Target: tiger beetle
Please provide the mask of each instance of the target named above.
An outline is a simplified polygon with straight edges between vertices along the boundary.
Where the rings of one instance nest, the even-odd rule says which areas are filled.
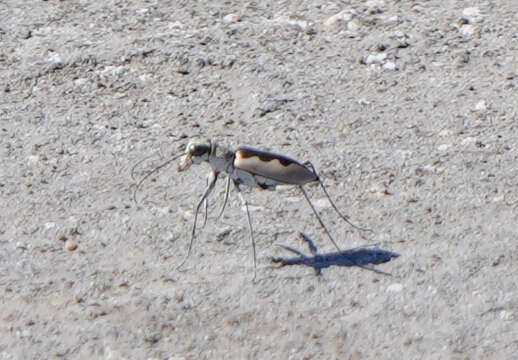
[[[232,182],[238,193],[241,202],[246,211],[251,242],[253,251],[254,271],[254,280],[256,275],[256,251],[252,225],[247,202],[241,194],[240,186],[258,187],[262,189],[273,190],[279,185],[294,185],[298,186],[327,236],[338,251],[342,251],[331,235],[309,198],[302,185],[317,182],[319,183],[329,202],[340,218],[356,229],[363,231],[373,231],[358,226],[349,221],[348,217],[343,215],[331,199],[316,170],[309,161],[302,163],[283,155],[263,151],[248,147],[240,147],[234,151],[209,140],[208,143],[194,142],[188,144],[178,167],[179,172],[186,171],[193,164],[200,164],[205,161],[210,165],[211,170],[207,177],[207,185],[196,206],[194,219],[188,251],[184,259],[176,268],[180,269],[190,256],[195,236],[197,219],[201,206],[205,203],[205,223],[207,219],[208,197],[213,190],[218,177],[220,173],[227,173],[227,178],[224,202],[218,218],[222,216],[227,202],[231,183]],[[169,160],[151,171],[140,180],[135,190],[134,199],[137,203],[136,193],[144,181],[152,174],[180,157],[181,155]]]

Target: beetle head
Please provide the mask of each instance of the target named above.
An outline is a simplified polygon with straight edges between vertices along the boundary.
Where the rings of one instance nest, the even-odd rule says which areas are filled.
[[[209,161],[209,156],[211,152],[211,144],[196,142],[189,142],[186,148],[185,153],[179,166],[177,171],[184,171],[188,169],[192,164],[199,164],[204,161]]]

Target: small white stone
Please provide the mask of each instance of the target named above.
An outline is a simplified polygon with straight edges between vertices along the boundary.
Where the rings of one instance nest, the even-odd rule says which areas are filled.
[[[284,16],[280,16],[280,17],[273,19],[272,22],[275,23],[283,25],[287,25],[296,27],[298,30],[305,31],[309,28],[309,22],[301,19]]]
[[[499,315],[502,320],[511,320],[513,317],[513,313],[512,311],[502,310],[504,311],[500,311]]]
[[[29,330],[25,330],[21,331],[19,330],[15,332],[16,336],[16,337],[21,338],[26,338],[31,336],[31,332]]]
[[[399,21],[399,17],[397,16],[392,16],[388,18],[387,17],[385,24],[393,24],[398,22]]]
[[[79,78],[74,80],[74,84],[77,86],[80,86],[86,83],[87,83],[88,80],[85,78]]]
[[[382,12],[382,10],[385,6],[386,5],[384,0],[368,0],[365,2],[365,6],[371,11],[375,11]]]
[[[358,20],[354,19],[347,23],[347,30],[349,30],[351,32],[357,32],[360,28],[360,24]]]
[[[469,24],[465,24],[461,26],[459,30],[460,34],[464,36],[471,36],[474,34],[475,30],[475,29],[474,25]]]
[[[447,151],[451,146],[451,144],[442,144],[440,145],[439,145],[437,149],[440,151]]]
[[[371,186],[369,190],[370,193],[376,195],[374,196],[383,197],[387,195],[387,189],[385,185],[383,184],[376,184],[372,186]]]
[[[477,139],[474,137],[468,137],[464,139],[461,142],[462,145],[470,145],[476,143]]]
[[[466,23],[470,24],[478,22],[481,22],[483,19],[479,8],[475,7],[468,7],[463,10],[462,14],[462,18]]]
[[[315,207],[319,209],[329,208],[331,206],[327,198],[323,198],[315,200],[312,202]]]
[[[487,110],[487,105],[485,101],[484,100],[480,100],[475,106],[475,110],[478,111],[482,112]]]
[[[344,10],[328,18],[324,23],[325,26],[332,26],[341,23],[346,23],[353,19],[353,12],[349,10]]]
[[[403,31],[397,30],[395,32],[394,30],[393,36],[398,39],[402,39],[406,37],[405,33]]]
[[[169,214],[171,212],[171,208],[168,206],[164,206],[166,207],[159,207],[157,208],[157,212],[160,214],[165,215]]]
[[[380,53],[378,54],[371,54],[364,58],[363,62],[366,64],[379,64],[383,63],[386,58],[387,58],[387,54],[385,53]]]
[[[425,8],[422,6],[417,4],[413,6],[412,5],[412,10],[417,13],[423,13],[425,12]]]
[[[502,202],[504,200],[504,196],[496,196],[494,197],[493,197],[492,201],[495,202]]]
[[[55,53],[53,53],[48,59],[48,60],[50,63],[59,64],[63,64],[63,61],[59,54]]]
[[[396,68],[396,67],[395,63],[394,63],[390,61],[389,61],[382,65],[383,69],[388,70],[395,70]]]
[[[436,166],[432,164],[427,164],[423,166],[422,165],[421,170],[426,173],[431,173],[435,172],[436,168]]]
[[[168,23],[167,28],[170,29],[174,29],[178,30],[179,29],[183,29],[184,25],[181,22],[176,21]]]
[[[403,149],[398,149],[397,151],[396,149],[396,154],[400,156],[402,159],[406,160],[412,157],[413,152],[409,150]]]
[[[109,76],[118,76],[122,74],[127,70],[125,66],[106,66],[101,72],[102,75]]]
[[[39,156],[37,155],[29,155],[27,159],[29,163],[37,163],[39,160]]]
[[[265,208],[261,206],[249,205],[248,206],[248,210],[251,212],[259,211],[263,211],[264,209]],[[243,206],[241,208],[242,211],[246,212],[246,208],[247,207]]]
[[[70,239],[69,239],[65,241],[65,249],[69,251],[73,251],[77,249],[77,243],[74,241]]]
[[[388,292],[401,292],[403,289],[403,285],[400,283],[396,283],[388,286],[386,290]]]
[[[223,17],[222,21],[227,24],[231,23],[235,23],[240,21],[241,20],[239,16],[238,15],[234,13],[230,13]]]

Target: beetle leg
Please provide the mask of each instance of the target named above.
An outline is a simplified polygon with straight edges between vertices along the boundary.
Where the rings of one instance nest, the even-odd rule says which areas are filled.
[[[320,216],[314,207],[309,198],[306,192],[303,187],[303,186],[300,185],[299,187],[302,192],[304,196],[318,220],[318,221],[326,234],[338,251],[342,251],[341,250],[329,232],[327,228],[323,222]]]
[[[253,280],[255,281],[257,272],[256,265],[256,249],[255,242],[253,234],[253,230],[250,216],[249,212],[248,203],[241,193],[238,182],[234,180],[233,182],[236,189],[238,193],[238,195],[242,204],[242,206],[244,206],[246,211],[249,228],[250,237],[252,245],[253,252],[254,272],[254,276]]]
[[[214,188],[217,179],[218,173],[216,172],[211,172],[208,177],[208,184],[205,190],[196,207],[193,226],[192,231],[191,238],[187,254],[183,261],[177,266],[177,269],[180,269],[185,263],[189,257],[191,252],[195,236],[197,217],[201,206]]]
[[[359,227],[361,226],[356,225],[350,221],[348,216],[344,215],[340,212],[338,208],[332,200],[323,183],[321,179],[317,173],[315,168],[312,164],[312,163],[308,161],[303,164],[307,167],[310,167],[317,179],[317,180],[326,196],[329,202],[338,215],[347,223],[354,228],[359,229],[357,230],[364,231],[373,232],[373,230],[371,229],[365,228]]]
[[[231,179],[231,177],[229,173],[227,177],[225,196],[224,198],[224,202],[221,210],[218,216],[218,219],[220,219],[223,214],[228,198],[229,194]]]
[[[204,206],[205,212],[204,221],[202,227],[203,229],[205,226],[207,221],[208,215],[208,206],[209,208],[208,196],[207,196],[204,201]],[[209,175],[206,179],[206,185],[208,188],[209,184],[209,180],[210,182],[211,175]]]

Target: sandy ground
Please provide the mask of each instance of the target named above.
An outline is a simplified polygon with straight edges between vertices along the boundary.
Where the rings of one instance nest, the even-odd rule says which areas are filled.
[[[512,359],[518,352],[517,220],[518,134],[518,19],[515,0],[487,1],[206,1],[5,1],[0,2],[0,359],[397,359]],[[204,189],[207,164],[179,174],[174,164],[143,184],[137,205],[132,199],[136,182],[130,175],[133,165],[150,156],[135,168],[137,180],[155,166],[181,152],[190,138],[198,136],[235,146],[247,145],[314,162],[336,202],[356,223],[373,229],[365,235],[340,221],[317,186],[307,189],[340,246],[345,249],[374,243],[401,256],[376,268],[393,274],[386,276],[358,268],[330,267],[318,278],[310,267],[292,266],[277,269],[270,258],[290,255],[278,243],[308,251],[296,233],[306,231],[323,252],[334,251],[297,189],[244,192],[251,205],[258,252],[257,280],[255,284],[246,217],[234,192],[222,220],[216,219],[224,191],[224,180],[216,186],[206,227],[200,231],[184,272],[174,270],[186,254],[193,218],[193,207]]]

